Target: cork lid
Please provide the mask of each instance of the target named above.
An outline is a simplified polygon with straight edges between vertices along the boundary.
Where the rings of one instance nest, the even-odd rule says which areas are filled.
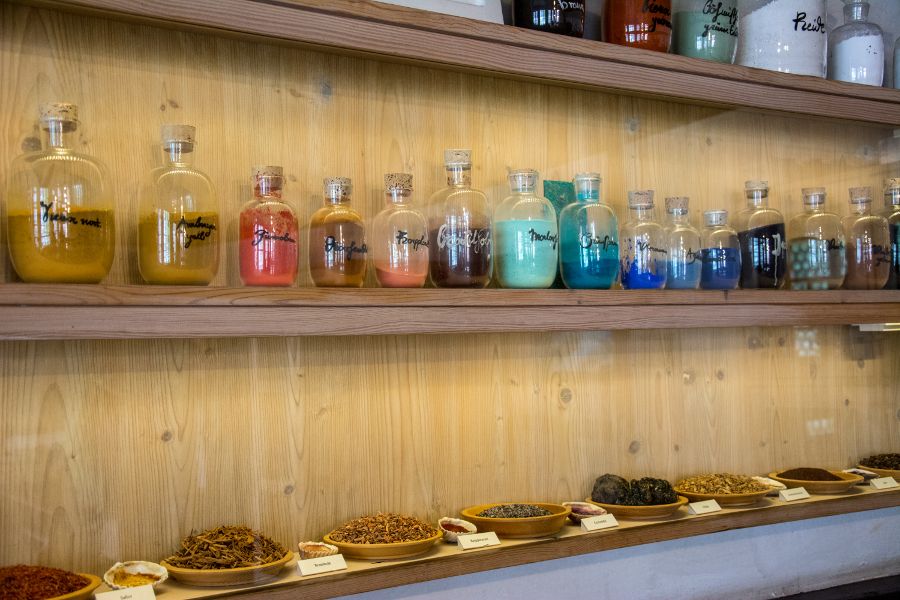
[[[826,197],[826,189],[823,187],[811,187],[809,188],[802,188],[803,202],[807,205],[819,205],[824,204]]]
[[[538,177],[537,171],[533,169],[516,169],[510,171],[508,175],[508,181],[512,191],[532,191],[535,189]]]
[[[855,187],[849,188],[850,200],[850,204],[859,204],[871,202],[873,195],[873,188],[870,186],[863,186],[859,187]]]
[[[717,226],[724,226],[727,222],[728,211],[723,209],[714,209],[712,210],[708,210],[704,212],[704,217],[706,225],[710,227]]]
[[[689,201],[689,197],[683,196],[677,197],[669,197],[665,198],[665,205],[668,213],[683,215],[688,213]]]
[[[283,167],[272,165],[257,165],[252,168],[252,175],[254,179],[267,178],[283,178]]]
[[[654,203],[654,190],[637,190],[628,192],[628,204],[629,208],[652,208]]]
[[[412,174],[404,173],[388,173],[384,175],[384,182],[385,190],[390,191],[399,191],[403,190],[408,191],[412,191],[412,182],[413,178]]]
[[[471,149],[445,149],[444,154],[444,160],[445,166],[471,166]]]
[[[78,107],[73,103],[61,102],[42,103],[39,108],[39,118],[40,122],[58,121],[78,123]]]
[[[746,180],[745,183],[745,190],[767,190],[769,186],[768,181],[764,180]]]
[[[196,129],[193,125],[167,123],[160,126],[160,139],[165,144],[179,142],[192,145],[196,143]]]
[[[350,177],[327,177],[323,179],[324,189],[325,198],[336,198],[348,196],[352,193],[352,182]]]
[[[886,178],[884,181],[884,185],[885,189],[889,190],[893,190],[900,189],[900,177],[896,178]]]

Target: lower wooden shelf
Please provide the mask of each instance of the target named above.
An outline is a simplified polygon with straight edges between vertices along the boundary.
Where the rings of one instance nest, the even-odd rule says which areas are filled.
[[[230,337],[544,331],[860,324],[900,321],[900,290],[851,291],[717,290],[560,290],[356,289],[0,284],[0,339],[64,339]]]
[[[754,506],[745,508],[725,508],[721,512],[698,516],[690,515],[683,507],[676,516],[665,520],[643,521],[620,520],[619,528],[589,533],[582,532],[580,528],[568,524],[558,536],[533,540],[502,540],[502,546],[462,552],[456,546],[442,543],[421,558],[378,563],[350,560],[346,571],[302,578],[298,574],[295,559],[288,564],[279,579],[263,586],[236,588],[200,588],[181,585],[169,579],[159,590],[169,600],[184,600],[238,595],[243,599],[285,600],[291,598],[310,600],[357,593],[461,575],[626,547],[684,538],[737,529],[900,506],[900,489],[877,491],[867,487],[858,487],[845,494],[832,496],[812,496],[808,499],[785,503],[777,499],[768,498]]]

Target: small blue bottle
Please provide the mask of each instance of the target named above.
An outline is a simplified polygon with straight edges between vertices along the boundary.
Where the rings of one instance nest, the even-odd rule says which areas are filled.
[[[666,261],[667,257],[665,229],[654,217],[654,190],[642,190],[629,192],[628,202],[629,212],[629,220],[622,226],[621,233],[622,248],[621,252],[622,274],[622,286],[626,289],[660,289],[666,285]]]
[[[701,240],[700,233],[690,223],[689,216],[689,197],[668,197],[665,201],[669,222],[666,228],[667,236],[667,274],[666,287],[670,289],[696,289],[700,286],[701,272],[701,263],[700,256]]]
[[[563,208],[559,217],[560,241],[560,260],[561,276],[566,287],[574,289],[608,289],[618,280],[619,264],[618,221],[611,207],[600,200],[601,176],[596,173],[576,174],[573,181],[577,200]]]
[[[711,210],[704,213],[705,222],[706,226],[703,233],[702,265],[701,288],[706,289],[737,289],[741,275],[741,247],[737,232],[727,224],[727,210]]]

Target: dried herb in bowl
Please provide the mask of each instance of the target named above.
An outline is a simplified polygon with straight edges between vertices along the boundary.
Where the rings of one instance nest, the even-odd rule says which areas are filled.
[[[283,558],[287,551],[281,545],[260,533],[245,526],[222,526],[196,534],[192,534],[182,540],[180,551],[164,560],[167,564],[178,568],[211,570],[212,569],[227,569],[259,566],[277,561]]]
[[[505,504],[491,507],[480,512],[477,516],[491,518],[529,518],[547,516],[552,515],[552,512],[539,506],[528,504]]]
[[[413,517],[391,513],[379,513],[373,516],[369,515],[352,520],[330,533],[328,537],[333,541],[342,543],[363,544],[381,544],[407,542],[423,540],[439,535],[439,531],[433,527]]]
[[[900,470],[900,454],[894,453],[888,453],[884,454],[878,454],[863,459],[858,463],[861,465],[878,469],[889,470]]]
[[[79,590],[85,587],[90,583],[88,579],[78,574],[60,569],[39,566],[21,565],[0,567],[0,600],[42,600],[68,594]]]
[[[693,476],[679,481],[675,487],[680,491],[698,494],[709,494],[734,495],[763,492],[769,490],[768,486],[762,484],[751,477],[726,473],[714,473]]]

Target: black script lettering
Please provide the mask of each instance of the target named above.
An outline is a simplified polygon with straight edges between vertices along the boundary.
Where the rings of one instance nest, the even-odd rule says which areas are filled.
[[[255,237],[250,246],[257,246],[266,240],[279,241],[289,243],[297,243],[288,233],[281,235],[269,232],[265,229],[260,227],[254,233]]]
[[[548,230],[546,234],[542,234],[537,232],[533,227],[528,232],[530,236],[530,241],[535,242],[549,241],[552,242],[552,248],[555,250],[558,242],[558,235],[554,235]]]
[[[410,245],[413,247],[413,251],[418,251],[420,246],[428,247],[428,242],[425,238],[424,234],[419,238],[408,238],[408,231],[398,230],[395,240],[397,244],[406,245]]]
[[[351,260],[354,253],[358,253],[363,254],[367,253],[367,246],[365,243],[360,246],[358,246],[355,240],[348,245],[337,242],[334,236],[327,236],[325,242],[325,250],[327,253],[334,252],[341,252],[345,254],[347,260]]]
[[[796,16],[793,20],[795,31],[805,31],[825,33],[825,24],[823,21],[821,16],[817,16],[813,22],[807,22],[807,13],[802,11],[796,13]]]
[[[618,243],[608,235],[606,235],[602,238],[596,237],[585,234],[581,236],[580,243],[581,248],[586,249],[591,248],[594,244],[601,245],[603,250],[606,250],[611,247],[617,247]]]
[[[653,252],[661,254],[667,254],[667,250],[651,246],[649,242],[641,240],[636,240],[636,246],[638,251],[642,252],[646,251]]]

